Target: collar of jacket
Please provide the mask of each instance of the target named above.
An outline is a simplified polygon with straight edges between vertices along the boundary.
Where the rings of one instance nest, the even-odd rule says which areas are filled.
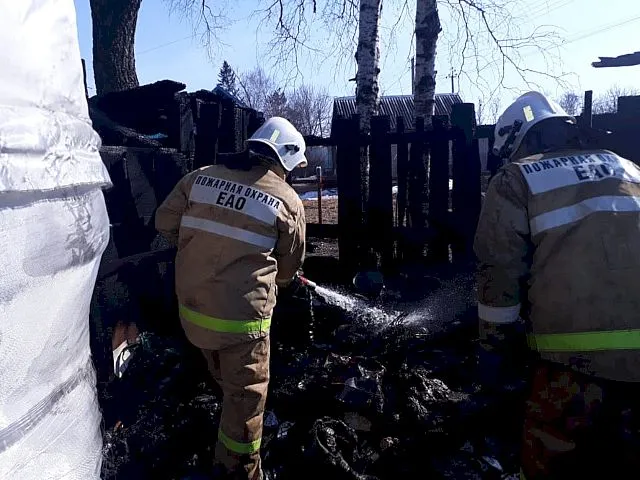
[[[273,172],[279,177],[284,180],[286,179],[286,173],[284,169],[278,163],[274,163],[278,160],[273,160],[270,158],[256,153],[250,150],[247,150],[249,158],[254,157],[257,159],[257,164],[264,168]]]
[[[256,168],[262,168],[266,170],[271,171],[284,181],[286,178],[286,172],[276,161],[254,152],[249,149],[246,149],[240,152],[228,153],[223,153],[218,155],[218,163],[223,165],[228,168],[234,170],[243,170],[247,171]]]
[[[588,149],[580,150],[573,148],[567,149],[556,149],[520,157],[512,159],[512,162],[522,163],[535,162],[545,159],[567,156],[583,155],[604,152],[600,149]]]

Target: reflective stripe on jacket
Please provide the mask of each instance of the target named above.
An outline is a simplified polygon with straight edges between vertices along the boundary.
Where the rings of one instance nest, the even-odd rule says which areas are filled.
[[[276,302],[277,286],[289,283],[303,262],[305,250],[305,219],[303,205],[295,191],[277,174],[263,166],[257,166],[248,171],[230,169],[220,164],[200,169],[185,176],[156,212],[156,228],[167,238],[178,246],[176,261],[176,290],[180,307],[180,316],[187,336],[197,347],[214,350],[266,335],[269,331],[272,312]]]
[[[530,321],[529,343],[546,359],[566,364],[582,372],[620,381],[640,381],[640,283],[637,278],[640,267],[640,170],[635,164],[608,151],[567,151],[535,156],[506,165],[492,180],[485,198],[475,240],[475,250],[479,260],[479,318],[485,322],[506,323],[516,321],[522,311]]]

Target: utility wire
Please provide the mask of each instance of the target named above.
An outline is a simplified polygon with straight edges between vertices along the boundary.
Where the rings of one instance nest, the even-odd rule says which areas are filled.
[[[172,45],[195,37],[195,33],[186,37],[179,39],[178,39],[162,44],[156,46],[136,53],[138,54],[136,55],[140,55],[153,51]]]
[[[607,31],[635,22],[640,20],[640,15],[637,16],[612,25],[607,26],[603,26],[600,28],[590,33],[585,34],[572,39],[562,44],[565,45],[573,43],[598,34]]]
[[[599,34],[640,20],[640,15],[636,16],[617,23],[601,25],[594,30],[589,31],[589,29],[582,34],[578,33],[577,35],[559,45],[563,47],[571,44]],[[521,57],[526,58],[542,54],[542,52],[535,51]]]
[[[531,20],[539,18],[559,9],[564,7],[574,2],[576,0],[556,0],[555,2],[548,5],[544,5],[541,7],[536,7],[531,11],[528,12],[526,16]]]

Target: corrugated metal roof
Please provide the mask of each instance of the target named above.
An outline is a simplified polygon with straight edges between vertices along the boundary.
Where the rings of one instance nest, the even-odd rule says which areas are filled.
[[[403,117],[406,128],[412,128],[413,123],[414,105],[412,95],[393,95],[391,96],[381,96],[380,113],[390,117],[391,128],[395,130],[397,117]],[[453,105],[457,103],[464,103],[459,94],[435,94],[435,115],[445,115],[449,116]],[[333,119],[339,116],[348,117],[356,113],[356,100],[354,95],[349,97],[334,98]]]

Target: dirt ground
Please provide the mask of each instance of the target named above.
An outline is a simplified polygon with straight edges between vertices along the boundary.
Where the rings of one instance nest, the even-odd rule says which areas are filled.
[[[338,224],[338,199],[322,199],[322,220],[323,224]],[[307,223],[318,223],[318,202],[315,200],[304,200],[303,203],[305,210],[306,219]]]
[[[307,255],[317,256],[338,258],[338,244],[337,240],[333,239],[324,239],[313,237],[307,237]]]

